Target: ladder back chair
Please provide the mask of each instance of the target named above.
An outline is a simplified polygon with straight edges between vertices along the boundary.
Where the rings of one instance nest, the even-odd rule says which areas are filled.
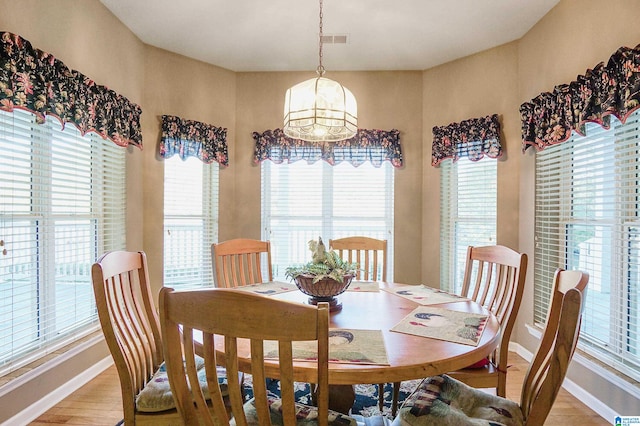
[[[387,277],[386,271],[387,259],[387,240],[383,240],[360,236],[353,236],[337,239],[329,240],[329,247],[337,252],[340,257],[350,262],[357,262],[359,267],[355,279],[369,281],[386,281]],[[384,384],[378,384],[379,407],[382,412],[384,404]]]
[[[105,254],[92,265],[92,279],[97,311],[107,345],[114,360],[120,381],[125,425],[154,424],[180,424],[180,419],[177,412],[167,383],[154,381],[155,374],[164,374],[160,368],[164,360],[159,322],[151,294],[146,257],[144,252],[113,251]]]
[[[329,240],[329,247],[335,250],[341,258],[351,262],[355,262],[359,264],[359,269],[355,278],[357,280],[386,281],[387,249],[387,241],[361,236],[355,236]]]
[[[284,301],[237,290],[217,288],[191,291],[176,291],[164,287],[160,294],[160,315],[167,369],[176,405],[185,425],[228,425],[231,415],[237,425],[270,425],[272,421],[277,424],[293,425],[300,421],[310,422],[317,415],[317,421],[311,424],[354,424],[349,417],[328,411],[328,348],[329,308],[326,301],[315,306]],[[311,362],[316,364],[315,372],[305,376],[317,385],[317,407],[304,406],[294,402],[294,367],[292,344],[298,341],[317,342],[317,359]],[[237,375],[241,366],[251,368],[254,398],[245,403],[239,384],[233,381],[229,383],[229,405],[224,403],[218,385],[215,366],[219,361],[223,360],[229,376]],[[203,354],[212,411],[204,400],[205,393],[200,387],[189,386],[185,374],[191,383],[198,383],[194,360],[194,335],[200,336],[203,346]],[[265,378],[279,376],[282,397],[276,398],[267,394]],[[264,344],[266,340],[277,341],[278,350],[265,350]],[[242,348],[249,350],[250,345],[250,357],[241,359]],[[213,343],[217,340],[224,342],[224,350]]]
[[[270,241],[265,241],[250,239],[234,239],[223,242],[215,243],[211,246],[212,263],[214,271],[214,283],[217,288],[231,288],[264,282],[261,260],[261,256],[266,256],[267,268],[266,281],[273,281],[270,245]]]
[[[549,414],[565,377],[578,341],[582,310],[584,305],[587,285],[589,278],[588,274],[580,271],[565,271],[559,268],[554,275],[550,307],[540,343],[524,378],[520,403],[503,398],[469,386],[447,375],[440,375],[425,379],[403,404],[393,423],[394,426],[406,425],[417,426],[456,425],[474,425],[489,422],[511,426],[542,426]]]
[[[497,318],[501,326],[501,339],[498,347],[488,358],[464,369],[447,373],[452,377],[476,388],[496,388],[496,395],[506,397],[506,379],[508,364],[508,348],[510,338],[521,302],[525,283],[528,258],[526,254],[520,253],[505,246],[497,245],[479,247],[469,246],[467,250],[466,261],[462,287],[460,295],[475,301],[491,311]],[[395,415],[400,384],[394,383],[392,406],[392,414]]]

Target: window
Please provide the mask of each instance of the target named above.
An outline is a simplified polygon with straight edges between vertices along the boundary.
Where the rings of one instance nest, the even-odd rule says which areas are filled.
[[[492,159],[484,159],[480,161],[472,161],[467,158],[461,158],[458,162],[447,161],[441,162],[441,230],[441,286],[443,290],[454,292],[461,292],[468,245],[477,246],[492,245],[496,244],[497,175],[497,161]]]
[[[91,281],[91,264],[105,251],[125,248],[125,149],[92,133],[82,136],[74,125],[68,124],[63,131],[57,119],[48,117],[45,124],[36,124],[34,114],[16,109],[13,113],[0,112],[0,372],[7,372],[97,328],[97,319]]]
[[[164,195],[164,286],[176,288],[193,288],[213,285],[213,280],[210,247],[213,242],[217,241],[218,207],[218,163],[205,164],[195,156],[182,160],[177,155],[165,160]]]
[[[320,236],[328,243],[329,239],[358,235],[388,240],[388,252],[387,279],[393,281],[392,261],[393,257],[393,197],[394,177],[393,168],[389,162],[384,162],[381,167],[377,168],[368,163],[355,167],[345,162],[332,166],[324,161],[318,161],[312,164],[301,161],[288,164],[277,164],[265,160],[262,164],[262,238],[271,241],[274,279],[285,280],[285,268],[295,263],[305,263],[311,260],[307,242]]]
[[[640,323],[639,319],[640,287],[640,113],[636,110],[623,125],[612,116],[609,131],[596,124],[587,125],[586,136],[575,135],[566,142],[548,148],[536,154],[535,263],[535,322],[541,324],[545,322],[553,273],[557,267],[585,270],[590,275],[586,304],[582,322],[580,348],[636,379],[640,379]]]

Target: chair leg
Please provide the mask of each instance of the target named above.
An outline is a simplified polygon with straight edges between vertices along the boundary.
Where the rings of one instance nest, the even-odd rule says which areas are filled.
[[[384,388],[385,384],[378,384],[379,405],[379,407],[380,412],[382,412],[384,407],[385,398],[384,397]]]
[[[397,412],[398,406],[399,394],[400,386],[401,382],[395,382],[393,383],[392,404],[391,410],[392,414],[392,417],[395,418]]]

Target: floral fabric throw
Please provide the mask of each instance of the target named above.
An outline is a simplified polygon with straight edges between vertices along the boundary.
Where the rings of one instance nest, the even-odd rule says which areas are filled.
[[[281,128],[260,133],[254,132],[253,136],[256,142],[254,156],[254,162],[259,163],[265,160],[269,160],[279,164],[285,162],[290,163],[301,160],[305,160],[310,163],[322,160],[334,165],[345,161],[357,167],[367,161],[379,168],[384,161],[390,161],[394,167],[403,167],[403,159],[398,130],[391,131],[359,129],[357,133],[353,138],[342,141],[321,143],[304,141],[287,137]]]
[[[570,83],[556,86],[552,92],[544,92],[528,102],[522,104],[520,108],[522,131],[523,153],[529,146],[533,146],[539,151],[549,146],[566,141],[573,130],[584,136],[585,122],[596,122],[605,128],[609,128],[610,115],[615,115],[623,124],[631,113],[640,107],[640,45],[633,49],[622,46],[611,56],[606,64],[602,62]]]
[[[48,115],[57,117],[62,124],[73,123],[83,135],[89,132],[94,132],[120,146],[135,145],[142,149],[142,138],[140,122],[141,108],[136,104],[104,86],[97,85],[94,81],[77,71],[70,69],[52,55],[35,48],[26,40],[17,35],[6,32],[0,32],[0,109],[11,113],[15,107],[35,113],[37,123],[43,123]]]
[[[160,148],[160,155],[164,158],[169,158],[177,154],[183,159],[190,157],[196,157],[205,163],[209,164],[215,161],[224,166],[228,166],[228,151],[226,139],[227,129],[192,120],[186,120],[174,116],[162,115],[162,134]]]
[[[478,161],[486,156],[494,159],[501,157],[503,153],[500,135],[500,125],[498,116],[494,114],[486,117],[470,119],[457,123],[453,123],[446,126],[433,127],[432,166],[436,166],[446,159],[452,158],[455,163],[460,157],[467,157],[473,161]]]

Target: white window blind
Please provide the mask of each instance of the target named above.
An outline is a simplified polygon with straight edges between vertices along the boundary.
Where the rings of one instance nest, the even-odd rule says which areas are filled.
[[[262,238],[271,241],[274,279],[285,280],[284,272],[287,266],[298,263],[305,263],[311,260],[311,254],[308,249],[308,241],[321,236],[328,247],[328,240],[358,235],[387,240],[387,280],[393,281],[393,235],[394,175],[393,168],[389,162],[384,162],[382,166],[377,168],[368,163],[355,167],[345,162],[334,166],[322,161],[311,164],[301,161],[288,164],[276,164],[266,160],[262,165]]]
[[[74,125],[68,124],[63,131],[57,119],[49,117],[45,124],[35,124],[35,115],[16,109],[13,113],[0,112],[0,372],[10,371],[96,328],[97,320],[90,273],[92,263],[105,251],[125,248],[125,149],[92,133],[82,136]]]
[[[553,273],[557,267],[587,271],[590,276],[587,292],[587,299],[582,322],[580,348],[635,379],[640,379],[639,307],[640,259],[640,188],[639,184],[640,156],[640,115],[636,110],[624,125],[613,117],[610,131],[594,124],[587,125],[586,137],[575,135],[568,141],[548,148],[536,154],[535,260],[534,270],[535,288],[535,322],[541,324],[545,322],[549,301]]]
[[[480,161],[471,161],[467,158],[461,158],[456,163],[448,160],[441,163],[441,225],[440,229],[441,241],[441,270],[440,285],[443,290],[454,292],[460,292],[465,268],[467,246],[483,246],[496,244],[497,179],[497,160],[486,158]]]
[[[190,157],[183,161],[178,155],[164,160],[164,282],[164,286],[176,288],[193,288],[213,285],[213,280],[210,247],[213,242],[217,241],[218,217],[218,184],[219,166],[217,162],[205,164],[196,157]]]

